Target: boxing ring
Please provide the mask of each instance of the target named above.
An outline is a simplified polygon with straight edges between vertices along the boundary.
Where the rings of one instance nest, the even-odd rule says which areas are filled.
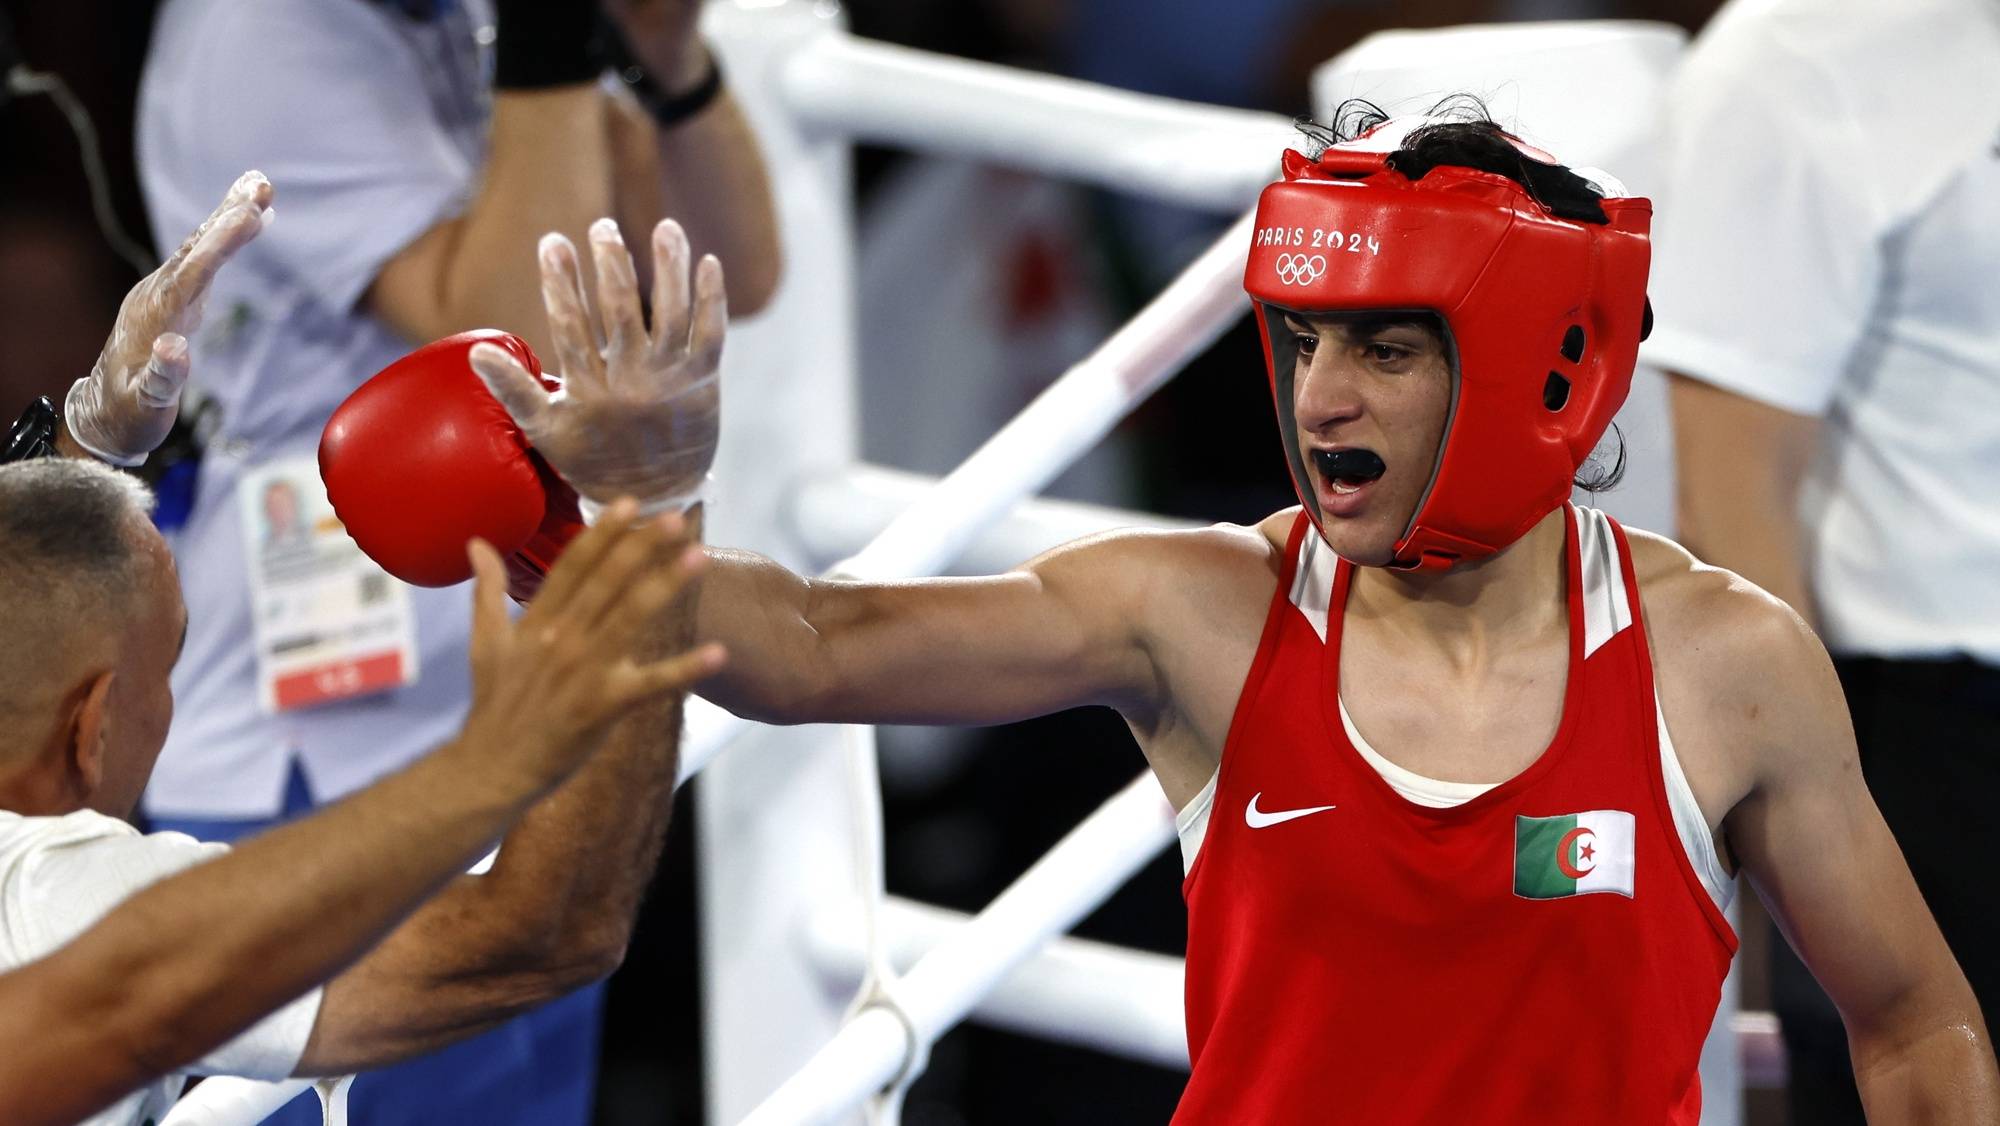
[[[1037,499],[1037,494],[1247,311],[1240,281],[1252,205],[1294,130],[1282,117],[1164,100],[869,42],[844,33],[837,5],[799,0],[726,0],[710,4],[703,25],[771,158],[787,255],[785,282],[768,311],[732,329],[725,380],[730,405],[708,520],[711,542],[754,548],[799,571],[875,580],[934,575],[961,557],[1003,567],[1054,544],[1109,527],[1169,523],[1149,514]],[[707,1105],[711,1121],[769,1125],[848,1120],[893,1121],[934,1040],[965,1019],[1168,1067],[1187,1067],[1179,959],[1064,936],[1174,839],[1173,813],[1146,772],[1110,798],[974,916],[885,895],[875,730],[865,727],[766,727],[690,700],[681,779],[699,773]],[[1053,383],[953,471],[937,479],[861,462],[850,149],[857,141],[974,159],[1228,215],[1242,215],[1139,313]],[[1325,66],[1314,82],[1316,112],[1351,94],[1384,101],[1460,90],[1501,94],[1495,114],[1538,124],[1531,136],[1585,164],[1609,164],[1642,143],[1682,38],[1658,25],[1586,24],[1377,36]],[[1773,1084],[1782,1058],[1769,1014],[1736,1013],[1731,990],[1703,1061],[1712,1124],[1738,1122],[1741,1086]],[[208,1081],[180,1103],[162,1126],[249,1126],[308,1085]]]

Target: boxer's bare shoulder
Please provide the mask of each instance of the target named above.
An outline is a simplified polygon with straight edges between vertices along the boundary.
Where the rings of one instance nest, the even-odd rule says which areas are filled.
[[[1297,509],[1293,507],[1253,525],[1222,524],[1194,530],[1138,534],[1127,546],[1146,546],[1145,578],[1138,602],[1145,647],[1159,683],[1158,708],[1150,714],[1126,714],[1170,796],[1179,804],[1198,790],[1219,761],[1240,690],[1254,660],[1284,563],[1284,551]]]
[[[1640,588],[1658,694],[1676,752],[1712,828],[1772,772],[1795,768],[1802,730],[1824,723],[1826,714],[1844,715],[1838,684],[1822,646],[1794,609],[1735,573],[1703,563],[1675,542],[1650,533],[1629,531],[1634,569]]]
[[[1259,623],[1284,566],[1283,553],[1297,507],[1279,512],[1254,525],[1218,524],[1192,529],[1117,529],[1062,545],[1023,566],[1045,577],[1055,574],[1075,585],[1095,589],[1101,597],[1121,596],[1129,613],[1146,632],[1173,631],[1179,618],[1190,617],[1227,628],[1230,616],[1248,606]]]

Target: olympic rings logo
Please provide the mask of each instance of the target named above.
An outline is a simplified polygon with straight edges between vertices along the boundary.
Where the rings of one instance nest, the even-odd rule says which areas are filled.
[[[1311,255],[1286,253],[1279,256],[1276,263],[1276,273],[1281,283],[1300,286],[1310,285],[1325,273],[1327,266],[1326,258],[1322,255]]]

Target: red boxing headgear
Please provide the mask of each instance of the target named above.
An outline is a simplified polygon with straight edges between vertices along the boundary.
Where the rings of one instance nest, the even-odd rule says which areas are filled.
[[[1575,476],[1625,400],[1649,316],[1646,299],[1651,202],[1641,198],[1601,198],[1605,222],[1559,216],[1506,176],[1441,163],[1414,181],[1388,166],[1386,137],[1402,136],[1411,123],[1391,122],[1348,144],[1330,147],[1316,160],[1289,149],[1283,156],[1284,178],[1261,193],[1244,285],[1256,306],[1285,452],[1304,507],[1324,532],[1294,423],[1296,344],[1281,320],[1285,312],[1428,312],[1442,317],[1455,355],[1451,410],[1431,482],[1393,553],[1395,568],[1436,571],[1503,550],[1567,499]],[[1510,137],[1527,157],[1554,162]]]

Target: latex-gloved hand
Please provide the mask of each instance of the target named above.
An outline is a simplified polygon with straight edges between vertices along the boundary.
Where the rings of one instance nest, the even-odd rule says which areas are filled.
[[[189,375],[188,337],[199,327],[207,290],[220,267],[268,224],[273,188],[262,174],[252,170],[239,177],[219,206],[162,266],[142,280],[126,295],[107,343],[89,375],[72,385],[64,405],[64,426],[71,441],[99,460],[119,466],[138,465],[165,439],[178,413],[181,390]]]
[[[537,452],[590,504],[600,508],[623,495],[637,499],[646,513],[686,508],[696,501],[715,454],[719,430],[719,363],[727,324],[721,263],[705,255],[689,280],[689,243],[677,222],[664,220],[653,230],[654,277],[651,332],[643,321],[634,264],[612,219],[600,219],[590,228],[600,315],[593,319],[584,293],[579,260],[572,242],[559,234],[546,235],[538,248],[544,298],[563,389],[552,394],[511,353],[491,344],[475,345],[468,358],[495,398],[503,404]]]

